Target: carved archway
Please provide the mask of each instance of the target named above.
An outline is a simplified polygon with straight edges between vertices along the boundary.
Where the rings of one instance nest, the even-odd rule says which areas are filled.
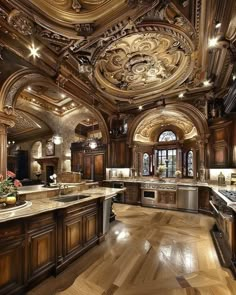
[[[164,107],[158,107],[154,109],[144,112],[135,118],[129,130],[128,135],[128,141],[129,145],[132,145],[134,141],[135,135],[135,134],[140,123],[146,118],[153,116],[160,116],[163,111],[163,110],[167,112],[177,112],[181,114],[183,114],[184,117],[188,118],[190,122],[192,122],[193,126],[195,126],[197,133],[197,137],[200,139],[204,140],[208,138],[209,137],[209,133],[208,126],[206,119],[203,113],[202,113],[195,107],[187,103],[182,102],[180,103],[173,103],[169,104]]]
[[[20,94],[24,88],[31,84],[36,82],[41,83],[39,82],[55,85],[54,81],[49,78],[51,77],[45,77],[42,73],[34,71],[30,69],[24,69],[16,72],[9,77],[4,83],[0,91],[0,98],[1,96],[0,105],[0,111],[4,112],[6,115],[10,115],[14,114],[14,110],[17,99]],[[108,143],[109,139],[109,134],[107,126],[105,121],[101,114],[94,107],[89,104],[88,105],[85,101],[84,106],[94,113],[99,123],[100,128],[102,133],[102,137],[103,143]],[[76,97],[73,93],[69,94],[76,99]]]

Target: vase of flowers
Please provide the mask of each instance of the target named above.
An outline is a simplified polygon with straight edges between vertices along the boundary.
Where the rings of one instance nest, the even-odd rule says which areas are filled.
[[[156,175],[158,179],[158,180],[162,180],[163,178],[163,173],[166,169],[166,166],[164,165],[159,165],[156,171]]]
[[[16,203],[17,191],[18,187],[21,187],[22,185],[20,181],[16,179],[15,178],[16,175],[12,172],[11,171],[7,171],[7,177],[8,178],[4,179],[2,174],[0,174],[0,203],[5,206],[6,205],[13,205]]]
[[[178,182],[181,177],[181,173],[182,174],[180,170],[176,170],[175,172],[176,182]]]

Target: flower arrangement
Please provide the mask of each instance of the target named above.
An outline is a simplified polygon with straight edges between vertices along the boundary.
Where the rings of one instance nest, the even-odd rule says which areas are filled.
[[[166,166],[164,165],[159,165],[156,172],[160,174],[164,172],[166,170]]]
[[[180,170],[176,170],[175,172],[175,176],[178,177],[180,177],[182,173],[181,172]]]
[[[18,180],[13,178],[17,177],[16,176],[13,172],[9,171],[7,171],[7,179],[4,180],[2,174],[0,174],[0,196],[3,195],[8,195],[6,196],[15,195],[17,191],[17,188],[22,186],[21,182]]]

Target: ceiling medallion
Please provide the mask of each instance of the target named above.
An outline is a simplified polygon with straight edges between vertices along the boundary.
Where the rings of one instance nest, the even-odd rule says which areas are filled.
[[[115,41],[109,44],[103,52],[101,52],[96,61],[94,73],[94,76],[100,87],[110,94],[123,99],[133,97],[140,94],[145,94],[153,92],[159,93],[183,82],[191,73],[193,69],[193,63],[191,58],[191,54],[193,50],[193,45],[189,39],[171,29],[159,28],[155,28],[156,32],[138,32],[130,34]]]

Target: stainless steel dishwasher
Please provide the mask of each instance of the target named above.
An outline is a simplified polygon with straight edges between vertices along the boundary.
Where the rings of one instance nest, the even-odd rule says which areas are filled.
[[[187,186],[181,186],[181,185],[177,187],[177,208],[182,209],[196,211],[198,210],[198,189],[197,187]]]

